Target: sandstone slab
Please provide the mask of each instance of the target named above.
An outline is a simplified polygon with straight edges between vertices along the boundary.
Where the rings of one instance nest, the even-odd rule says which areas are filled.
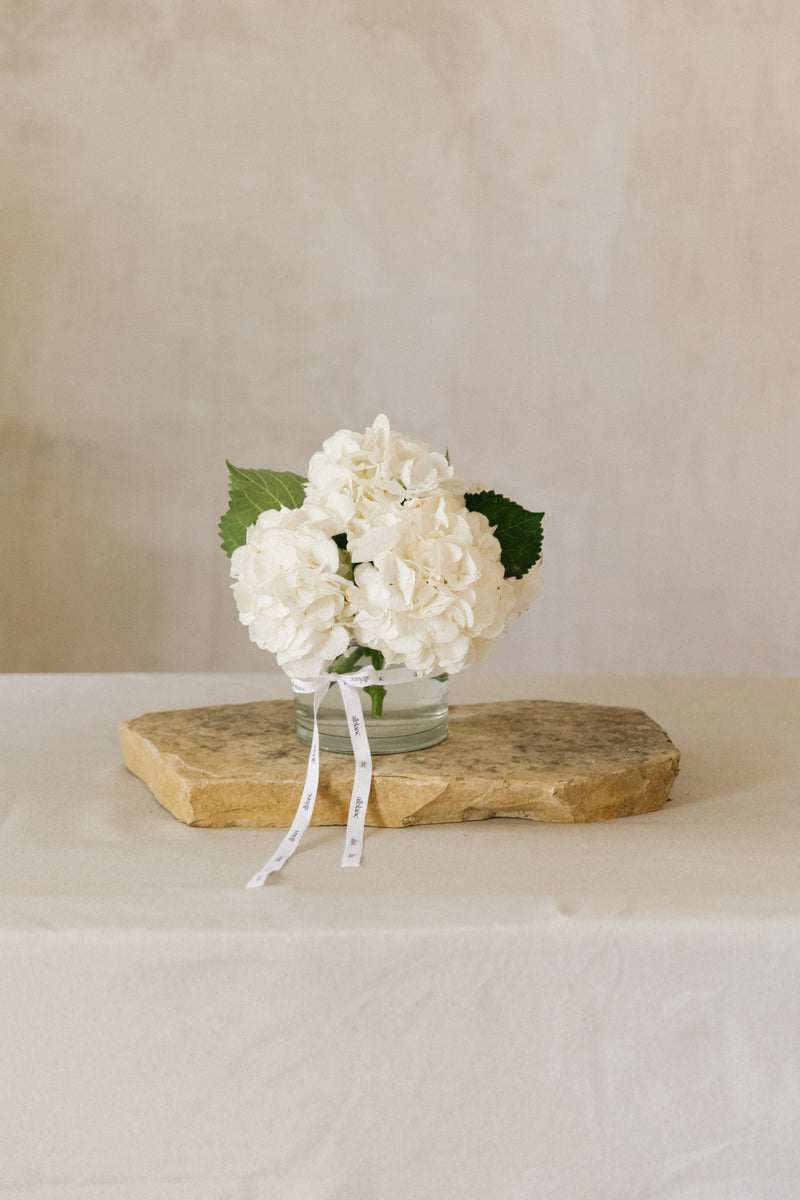
[[[538,700],[527,700],[450,707],[448,739],[438,746],[412,753],[376,756],[366,824],[388,827],[506,817],[573,823],[605,820],[655,811],[665,803],[679,768],[680,754],[664,730],[642,711],[636,709]],[[145,714],[119,726],[125,763],[177,819],[191,826],[289,827],[295,812],[306,773],[308,750],[296,741],[292,701],[269,701]],[[319,794],[311,823],[321,825],[346,825],[353,777],[351,756],[321,752]]]

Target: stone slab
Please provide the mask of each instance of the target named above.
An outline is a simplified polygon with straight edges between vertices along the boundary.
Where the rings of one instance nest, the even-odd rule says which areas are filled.
[[[448,739],[436,747],[410,753],[376,756],[367,819],[369,825],[391,827],[505,817],[572,823],[605,820],[651,812],[664,805],[678,771],[680,755],[664,730],[639,709],[538,700],[451,706]],[[182,822],[194,826],[289,827],[305,780],[308,750],[296,741],[292,701],[267,701],[146,714],[120,725],[121,746],[127,767],[145,782],[158,801]],[[311,823],[319,825],[346,825],[353,779],[353,759],[346,755],[321,752],[319,793]]]

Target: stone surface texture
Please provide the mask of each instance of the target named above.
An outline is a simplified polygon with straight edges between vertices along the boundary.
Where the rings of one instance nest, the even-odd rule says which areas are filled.
[[[573,823],[605,820],[655,811],[665,803],[679,768],[680,754],[663,729],[639,709],[539,700],[526,700],[450,707],[448,739],[439,745],[419,752],[374,757],[367,825],[390,827],[505,817]],[[192,826],[289,826],[295,813],[306,773],[308,750],[296,741],[292,701],[268,701],[145,714],[119,726],[125,763],[177,819]],[[321,752],[320,783],[312,824],[345,825],[354,775],[351,756]]]

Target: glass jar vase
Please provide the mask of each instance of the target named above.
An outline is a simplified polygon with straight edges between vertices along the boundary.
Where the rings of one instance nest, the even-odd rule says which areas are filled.
[[[386,685],[381,705],[373,705],[372,697],[362,688],[353,688],[360,701],[372,755],[399,753],[424,749],[437,744],[446,738],[448,726],[448,684],[446,678],[425,677],[409,682]],[[321,749],[346,754],[353,754],[350,735],[339,686],[333,682],[318,711],[318,723]],[[305,745],[311,745],[314,724],[313,695],[296,693],[294,697],[295,721],[298,740]],[[373,715],[373,707],[382,708],[381,716]]]

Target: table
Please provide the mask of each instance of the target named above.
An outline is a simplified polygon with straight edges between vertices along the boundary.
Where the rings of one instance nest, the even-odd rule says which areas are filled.
[[[455,702],[529,697],[639,706],[665,728],[684,755],[672,798],[658,813],[603,824],[567,826],[508,820],[368,832],[360,870],[340,869],[342,828],[312,828],[284,872],[261,890],[243,886],[280,840],[275,830],[189,829],[170,816],[121,762],[116,723],[146,711],[283,697],[286,683],[274,675],[52,675],[0,677],[3,714],[0,777],[0,1067],[5,1084],[0,1129],[0,1197],[30,1200],[420,1200],[517,1200],[796,1200],[800,1189],[800,680],[495,677],[468,672],[452,681]]]

